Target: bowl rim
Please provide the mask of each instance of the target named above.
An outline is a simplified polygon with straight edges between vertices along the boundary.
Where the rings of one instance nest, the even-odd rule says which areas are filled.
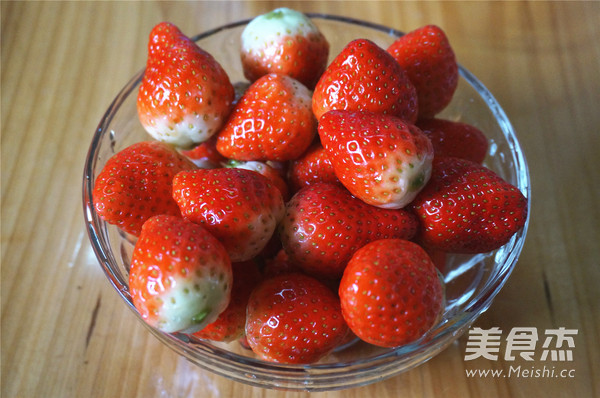
[[[255,386],[296,390],[321,391],[354,387],[367,384],[390,377],[418,366],[443,350],[467,330],[478,317],[488,308],[511,274],[523,247],[530,217],[531,195],[529,171],[525,157],[513,127],[503,109],[493,95],[474,75],[459,64],[459,74],[477,93],[488,106],[508,143],[517,174],[517,186],[527,198],[527,219],[525,225],[502,249],[509,252],[501,266],[490,279],[494,283],[489,283],[474,297],[469,300],[469,305],[464,308],[464,313],[449,322],[436,325],[427,335],[413,343],[364,359],[335,363],[300,365],[279,364],[243,356],[218,347],[207,341],[193,342],[193,348],[188,346],[189,340],[185,335],[163,333],[144,322],[132,303],[128,288],[128,280],[122,275],[115,273],[111,263],[117,264],[108,242],[107,224],[97,216],[93,203],[93,173],[104,134],[112,134],[108,128],[123,102],[136,89],[144,74],[144,68],[137,72],[119,92],[103,115],[96,129],[87,154],[84,167],[82,193],[84,217],[88,236],[97,259],[108,280],[138,318],[159,340],[197,365],[214,373]],[[310,19],[338,22],[370,28],[393,37],[401,37],[403,32],[384,25],[343,16],[320,13],[305,13]],[[247,18],[211,29],[191,37],[195,41],[248,24],[253,18]],[[432,354],[423,361],[418,354],[425,352]],[[202,353],[202,361],[195,353]]]

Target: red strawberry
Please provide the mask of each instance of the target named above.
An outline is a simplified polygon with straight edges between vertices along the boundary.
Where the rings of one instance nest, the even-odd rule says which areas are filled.
[[[327,66],[329,50],[329,44],[324,36],[309,18],[303,13],[283,7],[254,18],[245,28],[241,36],[241,57],[244,74],[250,81],[254,81],[264,75],[271,73],[278,73],[287,75],[299,81],[306,86],[312,89]]]
[[[292,273],[279,275],[262,282],[251,294],[247,310],[246,337],[253,351],[264,360],[285,363],[305,364],[317,361],[336,347],[346,335],[347,328],[341,313],[339,299],[336,294],[316,279],[305,275]]]
[[[438,320],[443,308],[443,286],[438,276],[436,268],[424,250],[414,242],[398,239],[384,239],[369,243],[357,251],[348,264],[341,281],[339,291],[343,315],[350,329],[361,339],[371,344],[386,347],[394,347],[410,343],[422,337]]]
[[[220,132],[218,137],[217,148],[221,154],[229,158],[239,160],[263,160],[284,161],[297,158],[308,148],[316,134],[317,125],[311,110],[311,93],[306,87],[296,80],[287,76],[279,74],[268,74],[255,81],[246,91],[235,107],[226,124]]]
[[[291,162],[289,170],[289,182],[291,189],[295,192],[301,188],[317,182],[324,182],[339,183],[339,182],[327,153],[320,142],[316,142],[299,158]]]
[[[411,208],[418,216],[422,225],[419,239],[426,246],[453,253],[480,253],[494,250],[506,244],[513,235],[524,226],[527,218],[527,198],[514,186],[510,184],[486,167],[467,160],[447,157],[448,158],[434,158],[432,176],[428,184],[411,204]]]
[[[272,184],[278,188],[284,201],[289,200],[290,195],[288,185],[284,178],[282,176],[279,170],[264,162],[256,161],[240,161],[230,160],[224,165],[227,167],[250,170],[254,171],[264,176],[270,180]]]
[[[391,55],[371,41],[364,39],[358,39],[349,43],[327,68],[314,89],[312,108],[317,119],[327,112],[334,109],[351,110],[360,110],[395,115],[409,122],[415,122],[417,115],[417,94],[415,88],[404,71]]]
[[[286,213],[281,223],[280,234],[283,247],[292,262],[308,274],[339,280],[347,263],[356,250],[371,241],[384,238],[397,238],[410,239],[416,234],[418,222],[412,213],[403,209],[383,209],[368,205],[351,195],[345,188],[338,184],[318,183],[304,188],[294,195],[286,207]]]
[[[194,163],[198,168],[218,168],[228,160],[218,152],[216,148],[216,134],[207,140],[201,143],[192,149],[186,150],[181,150],[180,152]]]
[[[233,281],[230,302],[226,309],[222,312],[216,320],[192,335],[195,338],[229,342],[240,338],[245,334],[246,310],[249,298],[252,291],[258,284],[263,279],[256,263],[252,261],[232,263]]]
[[[429,178],[433,156],[433,150],[430,140],[415,126],[393,116],[366,112],[338,110],[326,113],[319,122],[319,135],[339,179],[352,194],[369,204],[384,208],[401,208],[407,205],[423,187]]]
[[[176,216],[161,215],[150,218],[144,225],[133,252],[129,278],[129,286],[133,302],[143,319],[149,324],[165,332],[175,332],[194,333],[216,320],[218,316],[229,304],[232,281],[231,263],[223,246],[203,227],[186,221]]]
[[[435,156],[456,157],[473,161],[477,163],[481,164],[486,156],[489,145],[487,138],[481,130],[470,124],[437,118],[419,120],[416,125],[428,136],[432,143]]]
[[[150,34],[146,70],[139,91],[137,101],[139,119],[148,133],[158,140],[185,148],[204,141],[219,130],[231,110],[234,97],[234,89],[224,69],[210,54],[200,48],[171,23],[163,22],[154,27]]]
[[[409,78],[416,88],[418,99],[418,118],[431,118],[445,108],[451,100],[458,84],[459,74],[455,54],[444,31],[436,25],[428,25],[408,33],[397,39],[387,50],[398,62],[406,72]]]
[[[284,204],[279,190],[265,177],[253,171],[240,169],[221,168],[219,169],[201,169],[178,173],[173,180],[173,195],[184,217],[190,221],[201,224],[223,243],[233,262],[247,261],[260,253],[270,240],[284,211]]]
[[[140,233],[143,223],[153,215],[163,214],[180,215],[179,209],[171,195],[172,179],[177,172],[184,170],[190,170],[195,168],[194,164],[169,146],[163,143],[154,141],[136,143],[120,151],[108,160],[94,183],[93,198],[95,208],[99,216],[108,223],[116,225],[123,230],[136,236]]]

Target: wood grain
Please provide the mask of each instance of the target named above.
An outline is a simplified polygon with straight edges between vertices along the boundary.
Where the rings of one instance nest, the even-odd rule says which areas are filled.
[[[331,2],[327,1],[159,2],[1,2],[1,272],[1,397],[289,397],[466,397],[600,397],[599,377],[600,291],[599,207],[600,91],[600,2]],[[575,370],[574,378],[466,377],[464,369],[509,369],[510,361],[464,360],[466,336],[423,366],[386,381],[341,392],[305,393],[265,390],[236,383],[197,368],[162,345],[134,318],[104,277],[87,240],[82,217],[81,182],[84,161],[91,136],[111,100],[132,75],[144,66],[147,34],[158,21],[170,20],[189,35],[285,5],[306,12],[323,12],[364,19],[407,31],[432,22],[445,29],[460,61],[494,93],[512,121],[528,159],[532,183],[532,218],[525,248],[512,276],[489,310],[475,324],[481,328],[500,327],[505,331],[518,327],[578,329],[572,366]]]

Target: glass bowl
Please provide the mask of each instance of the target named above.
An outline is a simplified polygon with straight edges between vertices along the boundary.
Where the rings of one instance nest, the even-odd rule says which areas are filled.
[[[416,367],[438,354],[465,332],[482,313],[487,310],[514,268],[523,246],[529,222],[502,248],[486,254],[450,256],[443,276],[446,286],[446,307],[441,321],[423,338],[416,342],[396,349],[379,348],[360,342],[341,347],[319,362],[311,365],[283,365],[262,361],[238,343],[216,343],[208,341],[190,341],[185,335],[164,333],[147,325],[134,308],[128,287],[128,269],[135,240],[101,220],[93,208],[92,193],[95,179],[108,159],[118,151],[136,142],[150,139],[138,120],[136,108],[137,90],[143,75],[142,69],[129,82],[116,97],[104,115],[92,139],[85,165],[83,184],[84,216],[91,243],[101,266],[110,282],[124,301],[157,338],[172,349],[200,367],[239,382],[261,387],[294,390],[319,391],[349,388],[380,381]],[[460,81],[452,102],[438,117],[470,123],[483,131],[490,141],[489,152],[485,160],[485,165],[516,186],[530,199],[531,194],[528,167],[512,126],[500,105],[480,81],[464,68],[460,66]],[[380,25],[343,17],[319,14],[308,14],[330,42],[330,61],[353,39],[366,38],[371,40],[386,49],[402,32]],[[200,47],[212,54],[228,72],[232,82],[244,81],[239,55],[240,36],[249,19],[214,29],[194,37]]]

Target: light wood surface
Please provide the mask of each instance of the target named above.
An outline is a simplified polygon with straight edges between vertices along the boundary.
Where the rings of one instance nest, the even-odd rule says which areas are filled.
[[[600,177],[600,2],[326,2],[3,2],[1,6],[1,167],[1,245],[1,397],[263,397],[268,398],[315,397],[600,397],[600,244]],[[514,124],[529,163],[533,190],[531,222],[526,244],[515,271],[491,307],[474,325],[486,329],[497,326],[507,333],[515,327],[534,327],[541,336],[535,353],[540,353],[544,330],[562,327],[577,329],[572,362],[544,362],[536,360],[522,367],[573,369],[572,377],[467,377],[464,369],[509,369],[512,363],[503,359],[464,361],[467,335],[426,364],[392,379],[358,389],[314,394],[268,390],[243,385],[199,369],[166,348],[140,324],[106,280],[90,248],[82,217],[81,186],[83,166],[89,142],[101,117],[117,92],[145,63],[146,38],[152,26],[165,19],[175,23],[186,33],[194,34],[222,24],[253,16],[283,5],[305,11],[330,13],[365,19],[407,31],[431,22],[440,25],[448,34],[460,62],[474,73],[495,95]]]

